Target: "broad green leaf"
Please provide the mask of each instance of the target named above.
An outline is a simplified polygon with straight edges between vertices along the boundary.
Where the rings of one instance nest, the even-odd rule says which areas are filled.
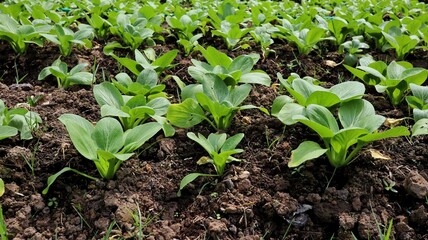
[[[314,84],[299,78],[298,79],[294,79],[292,83],[292,88],[306,99],[308,99],[311,94],[316,91],[327,91],[327,90],[320,86],[314,85]],[[310,104],[306,104],[306,100],[304,106],[306,106]]]
[[[404,78],[402,78],[402,74],[406,69],[406,68],[402,66],[395,61],[393,61],[388,65],[387,70],[387,76],[389,79],[400,80]]]
[[[2,179],[0,177],[0,197],[4,194],[5,190],[4,183]]]
[[[207,153],[211,154],[213,152],[218,151],[218,149],[214,149],[216,148],[201,134],[199,132],[197,136],[192,132],[188,132],[187,135],[187,137],[196,142],[201,146],[207,151]]]
[[[283,123],[287,125],[291,125],[296,123],[297,121],[298,120],[294,117],[296,116],[300,116],[302,115],[305,108],[302,105],[294,103],[286,103],[278,113],[276,117]]]
[[[59,176],[66,172],[71,171],[85,177],[95,181],[98,181],[98,179],[72,168],[68,167],[64,167],[64,168],[53,175],[49,176],[47,181],[47,185],[45,189],[42,192],[43,195],[47,194],[51,186]]]
[[[93,74],[88,72],[79,72],[72,75],[73,76],[68,77],[68,81],[70,81],[70,83],[78,84],[83,85],[91,85],[94,79],[93,78]]]
[[[337,133],[334,136],[330,141],[330,143],[334,151],[338,153],[342,151],[346,151],[350,148],[349,147],[356,143],[357,143],[359,137],[361,136],[369,133],[367,129],[361,128],[344,128],[346,129],[342,129]],[[334,161],[334,158],[329,160]],[[335,164],[337,166],[342,164]],[[336,159],[340,161],[342,159]]]
[[[94,86],[93,88],[94,96],[97,102],[100,106],[107,105],[113,106],[119,109],[124,105],[124,102],[121,94],[117,88],[111,83],[105,82],[102,83]]]
[[[248,73],[243,74],[240,78],[239,81],[241,83],[256,84],[260,84],[266,86],[270,86],[271,82],[269,75],[264,72],[256,70],[253,71]]]
[[[315,104],[323,106],[328,108],[335,105],[339,103],[340,101],[339,97],[334,94],[330,92],[324,91],[315,91],[308,97],[306,101],[306,105],[313,104]]]
[[[239,70],[242,71],[243,74],[249,73],[252,69],[254,65],[254,63],[251,57],[245,55],[241,55],[234,59],[228,68],[228,71],[231,72]]]
[[[424,118],[428,118],[428,109],[423,109],[425,110],[415,109],[417,108],[413,109],[413,115],[414,121],[419,121],[419,120]]]
[[[8,138],[14,136],[18,134],[18,129],[14,127],[8,126],[1,126],[0,124],[0,140]],[[1,121],[0,123],[1,125]]]
[[[219,175],[213,174],[195,173],[191,173],[187,175],[181,180],[179,189],[177,193],[178,198],[179,197],[181,196],[181,192],[189,183],[193,182],[196,178],[201,177],[215,177]]]
[[[231,90],[229,94],[228,99],[234,108],[238,106],[247,98],[251,91],[251,85],[247,84],[243,84],[238,86],[237,86]]]
[[[395,137],[406,136],[410,135],[410,133],[407,128],[408,127],[401,126],[400,127],[396,127],[383,132],[379,132],[366,135],[358,139],[358,140],[362,142],[367,143],[383,139]]]
[[[305,115],[308,119],[314,122],[322,125],[326,127],[332,131],[334,133],[338,132],[339,128],[336,120],[330,111],[326,108],[322,106],[311,104],[306,108]]]
[[[294,101],[292,98],[286,95],[280,95],[282,96],[278,96],[274,101],[271,108],[271,115],[273,116],[277,116],[280,111],[285,105],[285,104],[289,103],[293,103]],[[299,114],[301,114],[300,112]]]
[[[224,133],[220,134],[210,134],[207,139],[210,145],[213,147],[214,151],[208,153],[211,155],[214,152],[219,152],[221,148],[222,144],[223,145],[227,138],[227,135]]]
[[[370,132],[374,131],[380,127],[384,121],[385,118],[379,115],[376,115],[374,108],[368,101],[361,99],[357,99],[344,103],[343,103],[339,110],[338,115],[341,123],[344,128],[356,127],[365,128]]]
[[[160,67],[163,69],[169,66],[171,63],[175,58],[178,53],[178,50],[172,50],[170,51],[169,51],[160,57],[153,61],[151,65],[154,66]]]
[[[127,113],[119,109],[114,106],[108,105],[102,105],[100,110],[102,118],[103,117],[111,116],[114,117],[124,117],[126,118],[131,116]]]
[[[382,73],[375,69],[371,67],[361,66],[357,67],[357,68],[362,70],[374,76],[380,78],[378,79],[384,80],[386,79],[384,75]]]
[[[162,126],[159,123],[155,122],[149,122],[151,123],[146,123],[135,127],[126,131],[124,134],[124,148],[118,153],[129,153],[134,151],[144,144],[147,141],[158,133]]]
[[[297,167],[305,162],[309,160],[315,159],[323,155],[327,150],[320,147],[321,146],[317,143],[312,141],[305,141],[300,144],[297,149],[293,150],[292,153],[290,160],[288,163],[288,167],[292,168],[293,167]]]
[[[229,94],[229,90],[227,86],[222,79],[220,79],[217,75],[213,74],[206,74],[204,77],[203,89],[203,93],[211,99],[216,102],[220,103],[224,101],[228,95]]]
[[[124,144],[123,130],[121,125],[118,120],[109,117],[105,117],[98,121],[92,134],[92,137],[99,149],[112,153],[117,153],[121,149]]]
[[[97,153],[96,155],[97,146],[95,142],[91,137],[94,130],[94,126],[87,120],[77,115],[71,114],[63,114],[58,118],[65,126],[75,147],[83,157],[93,161],[97,160]]]
[[[412,137],[422,135],[427,135],[428,133],[428,118],[424,118],[417,121],[412,128]]]
[[[231,65],[232,61],[225,53],[219,51],[213,47],[210,46],[206,49],[205,49],[201,46],[199,45],[195,48],[200,51],[204,57],[211,66],[215,66],[219,65],[224,67],[227,68]]]
[[[244,134],[242,133],[240,133],[228,138],[223,144],[221,148],[221,152],[227,151],[234,150],[239,143],[240,143],[244,136]]]
[[[346,101],[357,98],[361,98],[364,94],[365,90],[365,86],[362,83],[354,81],[347,81],[349,82],[344,82],[337,84],[332,87],[331,87],[329,91],[337,96],[338,96],[341,101]]]

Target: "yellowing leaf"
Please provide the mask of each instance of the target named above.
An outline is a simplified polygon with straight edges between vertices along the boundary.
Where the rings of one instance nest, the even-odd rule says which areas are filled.
[[[385,126],[390,127],[390,128],[395,127],[401,124],[401,122],[402,122],[407,118],[392,119],[394,118],[387,118],[384,123]]]
[[[383,154],[377,150],[373,149],[369,149],[368,151],[370,152],[372,158],[382,160],[391,160],[391,158],[390,157]]]

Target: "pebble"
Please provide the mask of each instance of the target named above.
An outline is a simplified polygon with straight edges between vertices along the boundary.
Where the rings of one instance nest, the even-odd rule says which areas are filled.
[[[417,172],[411,172],[404,182],[404,186],[408,193],[413,196],[420,199],[426,199],[424,198],[428,196],[428,181]]]

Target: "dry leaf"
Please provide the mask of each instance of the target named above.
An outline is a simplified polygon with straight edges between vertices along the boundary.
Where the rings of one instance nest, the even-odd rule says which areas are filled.
[[[402,122],[407,118],[392,119],[394,118],[387,118],[384,123],[385,126],[390,127],[390,128],[395,127],[401,124],[401,122]]]
[[[324,63],[326,65],[333,68],[339,65],[339,64],[331,60],[325,60]]]
[[[390,157],[383,154],[377,150],[373,149],[369,149],[368,151],[370,152],[372,158],[376,159],[385,160],[391,160],[391,158]]]

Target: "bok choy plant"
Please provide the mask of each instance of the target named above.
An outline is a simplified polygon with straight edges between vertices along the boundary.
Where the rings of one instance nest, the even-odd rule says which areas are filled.
[[[178,50],[173,50],[166,53],[160,56],[156,56],[154,49],[150,48],[146,49],[142,52],[137,49],[134,51],[135,55],[135,60],[125,57],[119,57],[113,53],[114,48],[125,48],[117,42],[112,42],[107,45],[103,50],[104,54],[111,56],[130,71],[137,76],[145,69],[152,69],[156,71],[159,75],[165,70],[170,68],[174,66],[172,62],[178,54]]]
[[[423,135],[428,135],[428,86],[419,86],[414,84],[410,84],[410,88],[413,95],[406,97],[406,100],[409,106],[409,107],[413,109],[413,118],[415,123],[412,129],[412,136]]]
[[[245,134],[241,133],[237,134],[228,138],[225,133],[219,134],[210,134],[206,139],[202,134],[198,133],[198,136],[192,132],[186,134],[189,138],[196,142],[200,145],[205,149],[209,156],[210,157],[205,156],[200,158],[197,162],[198,165],[207,164],[211,164],[215,167],[216,174],[195,173],[191,173],[185,176],[182,180],[177,195],[180,196],[182,189],[197,178],[205,176],[211,177],[212,176],[216,177],[221,176],[224,174],[226,164],[235,161],[241,161],[231,155],[243,152],[243,149],[236,149],[237,146],[243,138]]]
[[[112,179],[119,168],[122,162],[133,156],[135,151],[158,132],[161,128],[160,124],[153,122],[137,126],[124,132],[121,125],[118,120],[109,117],[103,118],[94,125],[87,120],[77,115],[71,114],[63,114],[58,118],[65,126],[70,136],[71,141],[79,153],[85,158],[93,161],[101,177],[105,179]],[[47,193],[50,187],[59,176],[65,172],[71,171],[94,180],[98,179],[72,168],[66,167],[48,178],[47,187],[43,190],[43,194]]]
[[[364,85],[362,83],[353,81],[343,82],[335,85],[329,89],[319,86],[318,80],[308,77],[301,78],[296,74],[292,74],[286,81],[278,72],[278,78],[282,86],[284,86],[294,99],[294,100],[288,96],[284,95],[277,97],[274,101],[272,107],[272,115],[275,116],[286,125],[294,124],[296,121],[293,117],[301,114],[305,107],[309,106],[311,104],[316,104],[327,108],[331,111],[335,110],[340,105],[354,99],[359,99],[364,95],[365,89]]]
[[[397,62],[393,61],[388,65],[382,61],[375,61],[369,58],[360,58],[360,66],[354,68],[350,66],[344,65],[353,75],[359,78],[368,85],[375,86],[378,93],[386,93],[392,104],[396,106],[401,103],[409,89],[409,84],[414,83],[412,84],[421,85],[426,81],[428,74],[428,70],[421,68],[414,68],[412,64],[408,62],[402,61]]]
[[[8,42],[11,46],[15,53],[21,54],[25,53],[30,43],[33,43],[39,46],[43,46],[43,40],[40,35],[46,27],[44,27],[48,25],[45,24],[33,26],[34,25],[22,25],[10,16],[6,14],[0,13],[0,40],[4,40]]]
[[[33,138],[32,133],[34,131],[38,128],[39,124],[43,122],[39,115],[35,112],[29,111],[24,108],[15,108],[9,109],[0,98],[0,140],[16,135],[19,131],[20,135],[20,138],[27,140]]]
[[[144,42],[149,40],[153,37],[154,31],[150,28],[147,27],[148,21],[146,18],[137,16],[120,13],[116,16],[112,17],[113,13],[110,13],[110,23],[111,25],[110,30],[112,34],[120,36],[123,41],[125,45],[130,46],[133,51],[140,47]]]
[[[104,82],[98,85],[95,85],[93,90],[95,99],[101,107],[101,116],[104,117],[110,116],[111,117],[117,117],[125,130],[131,129],[146,122],[148,119],[152,118],[160,122],[163,128],[166,136],[172,136],[175,132],[173,127],[166,123],[164,116],[166,113],[170,102],[164,97],[158,97],[150,99],[145,95],[141,94],[135,95],[136,96],[121,95],[120,91],[111,83],[107,82]]]
[[[270,86],[271,80],[268,74],[260,70],[252,70],[255,65],[258,61],[260,57],[258,54],[241,55],[234,59],[232,59],[225,54],[210,46],[206,50],[201,46],[196,47],[202,54],[208,63],[198,61],[194,59],[191,60],[194,65],[189,67],[188,71],[191,76],[200,83],[204,83],[204,76],[209,73],[215,75],[224,81],[227,86],[234,86],[241,83],[257,84],[261,84],[266,86]]]
[[[71,54],[73,45],[76,44],[82,46],[89,47],[93,46],[91,40],[93,39],[94,35],[93,29],[85,27],[78,30],[78,31],[74,32],[70,29],[57,24],[51,29],[50,33],[44,33],[40,35],[50,41],[58,45],[62,56],[68,56]]]
[[[338,110],[339,125],[332,113],[325,107],[314,104],[308,105],[303,111],[301,115],[294,116],[293,119],[305,125],[317,133],[323,141],[324,148],[314,141],[305,141],[299,145],[297,149],[293,150],[288,166],[291,167],[297,167],[305,162],[319,157],[325,153],[331,165],[337,168],[344,166],[350,163],[364,146],[371,142],[383,139],[402,136],[406,136],[410,134],[406,127],[402,126],[393,128],[379,133],[378,130],[385,120],[383,116],[377,115],[373,107],[368,101],[361,99],[355,99],[350,101],[343,103]]]
[[[192,84],[185,86],[181,83],[181,95],[183,102],[176,104],[171,104],[168,109],[167,114],[167,119],[175,126],[183,128],[189,128],[206,120],[211,126],[217,130],[224,130],[229,128],[232,122],[234,116],[239,110],[253,109],[258,107],[251,105],[240,106],[249,94],[251,90],[251,85],[247,84],[244,84],[233,87],[227,86],[225,82],[216,75],[209,73],[204,76],[204,80],[202,84]],[[267,113],[267,110],[263,108],[258,108],[261,110]]]
[[[81,85],[90,85],[94,82],[94,77],[92,73],[83,70],[89,65],[86,63],[82,63],[75,66],[68,72],[68,67],[66,63],[62,62],[60,58],[59,58],[53,62],[51,66],[46,67],[40,72],[38,76],[38,80],[43,80],[50,75],[56,76],[58,87],[65,89],[72,85],[78,84]]]

